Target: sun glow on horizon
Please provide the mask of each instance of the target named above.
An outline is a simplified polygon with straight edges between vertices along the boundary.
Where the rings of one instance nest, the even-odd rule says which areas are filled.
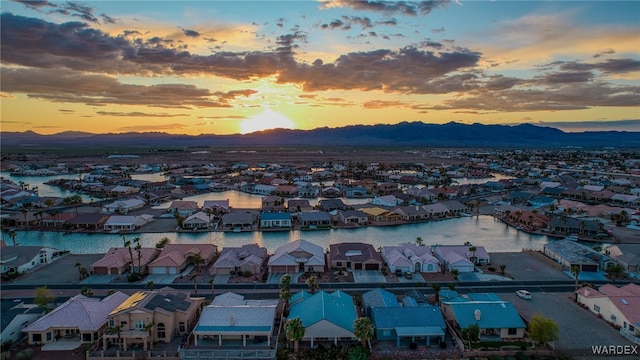
[[[293,121],[281,114],[273,111],[267,108],[262,112],[240,123],[240,131],[242,134],[246,134],[258,131],[280,128],[290,129],[294,129],[296,125]]]

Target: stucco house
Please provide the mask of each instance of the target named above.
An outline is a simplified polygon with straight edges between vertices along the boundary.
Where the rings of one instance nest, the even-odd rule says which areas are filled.
[[[24,330],[28,337],[28,345],[45,344],[53,342],[60,338],[64,338],[68,341],[77,341],[77,345],[94,342],[102,336],[107,326],[107,316],[129,297],[126,294],[118,291],[102,299],[87,297],[83,295],[76,295],[28,326]]]
[[[404,243],[396,246],[386,246],[381,249],[382,256],[390,271],[394,272],[399,268],[402,272],[433,273],[440,271],[440,261],[432,254],[430,246],[421,246],[411,243]]]
[[[620,328],[621,335],[622,334],[636,343],[640,343],[640,285],[632,283],[630,283],[619,288],[611,284],[607,284],[602,286],[596,290],[589,286],[584,287],[576,291],[576,298],[577,302],[586,306],[590,311],[599,316],[604,320]]]
[[[165,275],[169,274],[173,275],[178,274],[184,270],[193,260],[196,253],[200,258],[200,265],[206,265],[211,261],[217,252],[217,246],[210,244],[166,244],[156,259],[148,265],[151,274],[156,274]]]
[[[112,247],[105,254],[101,259],[91,264],[91,269],[93,274],[112,275],[118,275],[123,274],[132,270],[136,272],[146,273],[148,264],[157,257],[161,250],[154,248],[140,248],[139,253],[140,257],[138,257],[138,251],[133,249],[129,253],[129,247],[124,247],[120,248]],[[131,264],[131,258],[133,254],[133,264]],[[138,268],[138,264],[140,264],[140,268]]]
[[[108,328],[103,337],[103,346],[106,350],[108,343],[116,343],[122,351],[127,351],[128,347],[134,344],[142,344],[145,351],[155,342],[169,343],[175,336],[188,334],[197,321],[198,317],[203,306],[204,297],[191,298],[188,292],[182,292],[167,287],[162,289],[153,291],[142,291],[134,293],[108,314],[107,318]]]
[[[267,249],[256,244],[248,244],[241,247],[227,247],[223,248],[218,258],[210,269],[210,274],[229,274],[243,272],[249,272],[253,274],[257,274],[261,272],[263,264],[267,255]]]
[[[356,341],[357,339],[354,333],[353,322],[358,316],[353,298],[344,292],[338,290],[331,293],[320,291],[312,295],[303,291],[304,296],[298,297],[296,302],[290,304],[289,319],[300,318],[305,329],[305,333],[302,341],[309,342],[312,348],[316,341],[331,341],[334,345],[338,345],[338,341]]]
[[[338,243],[330,245],[329,259],[331,268],[345,268],[349,270],[381,270],[383,266],[383,260],[381,256],[371,244],[361,243]]]
[[[269,212],[260,214],[260,227],[263,229],[278,229],[287,230],[291,229],[292,223],[292,218],[290,213],[284,212]]]
[[[211,219],[209,215],[204,212],[200,211],[188,216],[182,223],[182,228],[187,229],[205,229],[209,228]]]
[[[283,245],[276,249],[275,253],[268,259],[268,271],[272,273],[316,272],[323,272],[325,269],[325,257],[323,248],[306,240],[301,239]]]
[[[54,248],[38,246],[0,246],[0,257],[1,273],[6,274],[23,273],[47,264],[55,260],[61,256],[62,252]]]

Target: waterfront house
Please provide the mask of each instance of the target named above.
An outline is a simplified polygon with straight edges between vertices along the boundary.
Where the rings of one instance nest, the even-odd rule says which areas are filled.
[[[120,197],[134,194],[139,192],[139,189],[135,187],[131,186],[117,185],[110,189],[109,194],[110,196],[115,197]]]
[[[109,213],[126,214],[132,211],[143,208],[145,205],[145,201],[141,199],[135,198],[117,200],[113,202],[102,205],[102,213]]]
[[[366,225],[368,221],[368,216],[364,212],[356,210],[339,210],[338,213],[338,217],[340,222],[346,225]]]
[[[301,239],[283,245],[277,248],[275,252],[268,260],[268,271],[271,273],[284,273],[307,272],[323,272],[325,269],[325,258],[323,248],[308,241]]]
[[[254,349],[255,350],[273,349],[276,334],[276,319],[278,300],[245,300],[243,296],[232,293],[225,293],[214,298],[211,305],[205,306],[193,331],[193,347],[189,343],[182,352],[190,354],[197,354],[200,350],[209,352],[209,358],[211,358],[211,348],[220,349],[224,357],[223,345],[229,346]],[[274,356],[275,350],[267,352]]]
[[[234,274],[248,272],[252,274],[257,274],[261,272],[263,264],[267,255],[267,249],[256,244],[248,244],[241,247],[227,247],[223,248],[219,256],[210,269],[210,275],[221,274]]]
[[[148,265],[151,274],[172,275],[178,274],[184,270],[189,264],[200,266],[208,264],[213,258],[217,251],[217,246],[210,244],[167,244],[161,251],[157,258]],[[200,259],[199,263],[195,263],[196,258]]]
[[[196,201],[182,200],[176,200],[171,203],[167,211],[171,213],[177,214],[183,217],[186,217],[198,211],[198,206]]]
[[[70,342],[76,342],[78,347],[83,343],[91,343],[100,339],[107,327],[107,315],[116,308],[129,297],[125,293],[118,291],[102,299],[87,297],[83,295],[76,295],[28,326],[23,330],[27,335],[29,345],[39,345],[51,343],[59,339],[63,339]],[[46,345],[41,349],[46,350]]]
[[[441,311],[438,307],[429,305],[421,306],[384,306],[371,308],[371,319],[375,329],[375,336],[378,341],[382,341],[395,340],[397,348],[403,343],[416,343],[419,339],[426,346],[436,345],[445,341],[446,325]]]
[[[333,198],[335,199],[323,199],[318,202],[318,204],[317,208],[323,211],[328,212],[336,210],[346,210],[350,208],[341,200],[343,199],[337,199]]]
[[[468,210],[467,206],[458,201],[454,200],[450,200],[442,202],[443,205],[447,207],[449,215],[450,214],[456,216],[460,216],[460,215]]]
[[[0,313],[1,323],[0,344],[18,343],[23,336],[22,333],[24,328],[45,314],[45,309],[34,304],[26,305],[22,301],[11,299],[6,299],[0,300]]]
[[[361,243],[338,243],[330,245],[329,260],[331,268],[353,270],[381,270],[383,266],[383,260],[381,256],[374,248],[371,244]]]
[[[475,323],[480,329],[480,338],[488,340],[498,338],[503,340],[510,339],[520,339],[524,337],[526,325],[511,302],[504,301],[495,294],[473,294],[468,301],[463,301],[468,298],[456,298],[456,301],[443,301],[441,305],[441,309],[445,319],[458,332],[462,329],[466,328]]]
[[[285,200],[281,196],[271,195],[270,196],[266,196],[262,198],[261,202],[262,202],[261,210],[264,212],[279,212],[285,210]]]
[[[76,216],[76,214],[70,213],[57,213],[53,214],[47,214],[43,216],[40,222],[43,227],[61,228],[65,226]]]
[[[238,210],[223,215],[221,221],[221,225],[223,230],[251,230],[256,220],[256,215],[251,211],[242,211]]]
[[[196,323],[204,302],[204,297],[191,298],[188,292],[182,292],[166,287],[159,290],[135,292],[108,314],[107,319],[108,328],[102,338],[103,348],[108,349],[108,343],[116,343],[122,351],[127,351],[129,347],[135,344],[142,344],[144,350],[148,350],[156,342],[170,343],[174,337],[186,335]]]
[[[262,213],[260,216],[260,227],[263,229],[278,229],[287,230],[291,229],[292,223],[291,213],[281,212],[269,212],[267,213]]]
[[[385,195],[383,196],[379,196],[372,199],[371,204],[379,206],[381,206],[389,208],[397,206],[402,204],[402,200],[393,195]]]
[[[276,195],[284,197],[293,197],[298,196],[299,191],[298,187],[294,185],[282,184],[278,185],[276,189],[274,190],[273,194]]]
[[[153,216],[151,215],[144,214],[139,216],[117,215],[113,215],[105,222],[104,227],[105,230],[114,232],[121,231],[130,231],[135,230],[152,221],[153,221]]]
[[[423,206],[418,206],[412,205],[410,206],[402,206],[397,208],[392,211],[400,216],[401,216],[402,220],[409,221],[421,221],[429,219],[432,214],[426,210]]]
[[[159,255],[160,250],[155,248],[140,248],[139,252],[136,250],[125,247],[118,248],[112,246],[101,259],[91,264],[91,269],[93,274],[110,275],[120,275],[130,271],[142,273],[146,273],[148,264]],[[132,262],[133,255],[133,264]]]
[[[47,264],[57,259],[62,255],[61,251],[51,247],[35,246],[5,246],[3,242],[0,245],[0,256],[1,274],[19,274],[27,272],[36,268]]]
[[[339,341],[345,341],[352,342],[357,340],[354,333],[353,322],[358,316],[355,304],[352,297],[344,292],[338,290],[331,293],[320,291],[312,295],[305,292],[303,297],[290,305],[289,319],[300,318],[305,329],[304,337],[302,339],[303,342],[309,342],[311,347],[314,347],[316,341],[330,341],[337,346]]]
[[[565,239],[552,242],[544,245],[544,254],[562,265],[565,269],[570,270],[573,266],[578,267],[580,271],[591,272],[595,272],[607,269],[615,264],[614,260],[590,247],[581,244],[569,239]]]
[[[100,213],[79,213],[67,222],[72,228],[79,229],[84,229],[91,230],[100,229],[104,228],[104,225],[110,216]]]
[[[310,211],[301,213],[299,217],[301,226],[304,228],[327,228],[331,227],[331,217],[328,212],[322,211]]]
[[[406,193],[415,196],[423,201],[428,203],[432,202],[436,200],[437,196],[427,189],[424,188],[412,187],[408,189],[407,188]]]
[[[623,267],[625,271],[634,272],[640,272],[640,244],[619,244],[610,246],[605,249],[604,253],[612,258],[619,264]]]
[[[449,213],[449,208],[445,205],[442,203],[432,203],[434,204],[423,205],[424,209],[430,214],[430,218],[442,218],[448,215]]]
[[[450,264],[457,258],[454,254],[471,262],[476,265],[490,265],[490,256],[483,246],[475,246],[475,251],[471,252],[472,245],[437,245],[432,247],[435,256],[441,260],[445,260]]]
[[[375,288],[366,292],[362,294],[362,301],[366,316],[371,317],[371,311],[373,308],[384,307],[400,307],[401,305],[397,299],[396,295],[384,289],[379,288]]]
[[[287,202],[287,206],[288,212],[293,213],[298,212],[310,211],[313,209],[308,200],[304,199],[296,199],[294,200],[288,200]]]
[[[202,211],[193,214],[189,216],[184,220],[182,224],[182,228],[187,229],[205,229],[209,228],[210,224],[210,216]]]
[[[602,285],[596,290],[590,286],[583,287],[576,291],[576,298],[577,302],[583,305],[607,322],[620,329],[621,334],[637,344],[640,343],[640,285],[631,283],[619,288],[611,284]]]
[[[206,214],[209,210],[213,214],[224,214],[229,212],[231,208],[229,203],[229,199],[224,200],[205,200],[202,209]]]
[[[367,214],[368,221],[375,222],[392,222],[397,221],[401,219],[401,215],[393,211],[384,208],[378,207],[361,207],[357,209]]]
[[[440,271],[440,261],[432,254],[430,246],[421,246],[411,243],[403,243],[396,246],[384,246],[382,249],[382,256],[388,267],[391,272],[399,270],[403,272],[434,273]]]

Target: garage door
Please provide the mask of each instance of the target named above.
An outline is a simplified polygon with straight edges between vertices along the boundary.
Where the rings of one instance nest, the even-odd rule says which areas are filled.
[[[151,273],[157,275],[165,275],[166,273],[166,268],[164,267],[152,267],[151,269]]]
[[[365,264],[365,270],[379,270],[379,265],[377,264]]]
[[[582,271],[589,272],[597,272],[598,270],[598,269],[597,265],[582,265]]]
[[[286,273],[286,266],[272,266],[270,270],[270,272],[275,273]]]

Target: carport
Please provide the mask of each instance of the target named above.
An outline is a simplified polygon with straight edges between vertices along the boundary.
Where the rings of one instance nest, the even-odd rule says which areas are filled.
[[[417,338],[426,338],[425,342],[426,346],[430,346],[433,341],[445,341],[445,334],[443,329],[438,327],[432,326],[426,326],[422,327],[395,327],[396,335],[396,344],[399,348],[400,346],[401,339],[406,338],[410,338],[412,343],[415,343]]]

